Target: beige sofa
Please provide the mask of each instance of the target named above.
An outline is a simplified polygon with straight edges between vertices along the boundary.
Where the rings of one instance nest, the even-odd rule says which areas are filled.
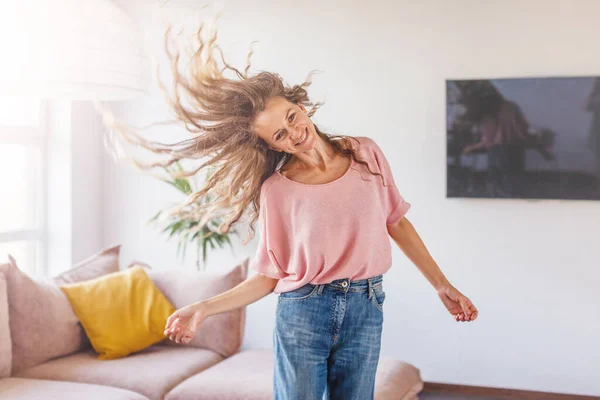
[[[207,319],[192,342],[186,345],[175,344],[168,339],[123,358],[112,360],[99,360],[58,285],[94,278],[120,269],[118,264],[119,246],[113,246],[91,257],[64,273],[48,281],[34,281],[18,270],[15,261],[0,265],[0,398],[4,400],[52,399],[177,400],[195,400],[272,399],[272,381],[273,357],[270,349],[250,349],[240,351],[245,326],[245,308],[213,316]],[[178,307],[225,291],[247,278],[247,260],[220,275],[207,273],[172,271],[157,271],[148,267],[148,275],[174,306]],[[378,367],[375,400],[415,399],[423,386],[419,371],[412,365],[383,356]]]

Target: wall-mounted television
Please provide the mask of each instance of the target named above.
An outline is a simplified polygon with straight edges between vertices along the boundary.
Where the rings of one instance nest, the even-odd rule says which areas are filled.
[[[558,78],[531,78],[452,80],[446,80],[447,186],[447,197],[484,198],[557,199],[600,200],[600,77],[564,77]]]

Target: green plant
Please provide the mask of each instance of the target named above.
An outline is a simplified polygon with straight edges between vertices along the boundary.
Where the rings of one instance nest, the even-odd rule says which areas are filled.
[[[203,269],[206,264],[208,245],[211,249],[222,248],[228,243],[233,252],[233,246],[231,240],[231,235],[238,234],[237,229],[231,228],[228,233],[222,234],[218,232],[218,226],[222,223],[222,218],[218,217],[212,218],[202,226],[199,226],[199,221],[186,216],[172,215],[167,208],[157,212],[148,222],[150,224],[160,225],[164,226],[162,233],[168,234],[168,240],[174,237],[178,238],[177,256],[185,260],[185,256],[188,244],[196,244],[196,264],[198,270]],[[180,164],[176,162],[175,167],[170,168],[164,168],[172,179],[162,179],[187,197],[193,193],[194,189],[189,179],[183,178],[172,178],[172,174],[183,170]],[[197,207],[212,202],[212,196],[207,194],[198,200],[193,207]],[[202,254],[202,268],[200,262],[200,254]]]

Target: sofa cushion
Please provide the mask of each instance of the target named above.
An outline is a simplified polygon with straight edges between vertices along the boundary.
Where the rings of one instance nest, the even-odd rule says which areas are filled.
[[[151,399],[161,400],[168,391],[187,378],[223,360],[221,356],[209,350],[187,347],[168,346],[161,343],[124,358],[112,360],[98,360],[95,352],[91,349],[69,356],[53,360],[26,370],[20,373],[19,377],[33,378],[88,383],[118,387],[140,393]]]
[[[423,390],[424,384],[421,377],[419,369],[408,363],[388,357],[381,357],[379,362],[376,376],[375,391],[375,400],[388,400],[395,399],[410,400],[417,399],[417,394]]]
[[[242,351],[198,375],[193,376],[180,384],[167,394],[164,400],[232,400],[236,399],[255,400],[269,400],[273,398],[273,354],[271,349],[251,349]],[[416,394],[422,390],[423,386],[419,371],[412,365],[386,357],[381,357],[378,367],[375,386],[375,400],[412,400],[416,398]]]
[[[11,341],[9,323],[8,309],[7,286],[6,278],[3,272],[0,270],[0,378],[8,377],[11,373],[12,357]]]
[[[134,392],[122,389],[99,385],[33,379],[15,378],[0,379],[0,393],[2,393],[2,400],[38,400],[42,398],[45,400],[78,400],[82,399],[91,400],[149,400],[144,396]]]
[[[167,394],[164,400],[231,400],[235,399],[256,400],[273,400],[273,355],[271,350],[253,349],[241,351],[202,373],[192,376],[180,384]]]
[[[89,347],[89,343],[79,321],[66,297],[53,280],[35,280],[19,270],[16,261],[9,254],[9,263],[4,265],[0,266],[6,277],[9,309],[9,322],[12,344],[12,374],[31,366],[36,365],[53,358],[68,355]],[[100,253],[75,266],[81,275],[88,277],[118,268],[119,247],[117,246]],[[82,273],[88,267],[95,272]],[[62,281],[59,276],[58,282]]]
[[[119,265],[120,245],[116,245],[107,248],[77,263],[68,270],[61,273],[53,277],[53,282],[58,285],[80,282],[93,279],[119,270]]]
[[[168,318],[176,310],[156,286],[141,265],[126,270],[113,273],[91,280],[61,286],[62,291],[66,294],[92,345],[101,360],[121,358],[165,340],[164,327]]]
[[[179,271],[175,272],[171,270],[161,271],[152,269],[147,273],[170,302],[178,309],[187,305],[222,293],[242,283],[247,277],[249,259],[245,259],[244,261],[225,273],[189,271]],[[224,357],[228,357],[236,353],[242,345],[244,333],[246,307],[241,307],[227,312],[214,315],[208,318],[200,325],[194,338],[188,344],[179,344],[167,339],[168,344],[174,346],[189,346],[203,348],[217,352]],[[146,265],[142,263],[133,263],[135,264]]]

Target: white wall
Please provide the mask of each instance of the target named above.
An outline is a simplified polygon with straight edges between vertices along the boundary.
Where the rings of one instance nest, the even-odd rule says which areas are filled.
[[[73,198],[72,203],[73,243],[72,256],[74,262],[78,262],[99,251],[102,246],[103,235],[102,206],[102,168],[101,147],[103,131],[99,125],[99,119],[90,102],[72,102],[72,164],[79,166],[72,171],[72,188]]]
[[[371,136],[381,145],[389,159],[402,194],[414,205],[408,215],[450,281],[473,300],[481,312],[475,323],[456,323],[446,312],[433,289],[397,248],[393,248],[393,267],[386,277],[386,309],[382,353],[417,365],[426,381],[594,395],[600,395],[598,332],[600,328],[598,233],[600,202],[577,201],[467,200],[445,198],[445,78],[587,75],[600,73],[600,56],[596,50],[600,2],[578,1],[351,1],[238,1],[227,1],[220,25],[220,42],[234,64],[241,68],[251,41],[257,40],[253,70],[277,70],[289,83],[300,83],[311,68],[325,71],[315,77],[310,93],[314,99],[327,101],[314,119],[326,132]],[[139,257],[161,268],[193,268],[193,262],[182,266],[174,258],[176,248],[144,223],[166,202],[181,200],[167,185],[104,158],[104,243],[123,242],[123,262]],[[250,306],[244,347],[270,347],[276,298],[272,295]],[[121,117],[143,125],[168,115],[158,90],[150,98],[118,105]],[[150,2],[124,0],[117,2],[139,22],[157,51],[162,47],[161,34],[151,20]],[[224,269],[254,253],[255,242],[243,249],[239,244],[234,256],[227,250],[210,254],[210,268]],[[194,2],[172,1],[173,6],[198,10]]]
[[[47,210],[47,238],[46,275],[52,276],[69,268],[76,263],[99,251],[103,245],[103,224],[102,217],[103,211],[101,191],[103,187],[101,178],[103,161],[101,147],[103,131],[100,126],[98,117],[89,102],[49,101],[48,106],[49,121],[47,143],[48,162],[46,175],[48,179],[46,189],[48,201]]]

